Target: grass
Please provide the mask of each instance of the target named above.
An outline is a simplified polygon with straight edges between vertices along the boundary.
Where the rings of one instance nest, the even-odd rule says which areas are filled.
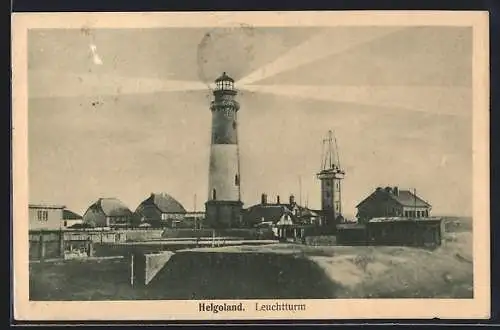
[[[456,239],[433,251],[403,247],[386,247],[372,248],[361,250],[354,254],[345,254],[343,258],[337,258],[337,263],[329,264],[323,260],[319,262],[334,281],[340,284],[343,289],[337,292],[339,298],[391,298],[395,297],[408,298],[473,298],[473,279],[472,254],[470,238],[470,233],[460,233]]]
[[[146,288],[132,288],[129,283],[129,265],[126,260],[73,261],[39,264],[30,264],[30,299],[35,300],[116,300],[139,299],[171,299],[306,298],[469,298],[473,297],[472,237],[471,232],[459,231],[447,234],[443,245],[434,251],[407,247],[359,246],[311,246],[296,244],[276,244],[260,246],[236,246],[195,250],[176,254]]]
[[[62,262],[30,264],[30,299],[35,300],[107,300],[136,299],[138,293],[130,286],[128,277],[129,271],[129,265],[127,261],[123,260],[73,260]]]

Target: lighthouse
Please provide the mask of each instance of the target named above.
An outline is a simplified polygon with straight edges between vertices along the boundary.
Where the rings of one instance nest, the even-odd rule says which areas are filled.
[[[238,137],[237,132],[238,128],[237,115],[240,105],[235,99],[237,92],[234,86],[234,80],[225,73],[215,80],[214,98],[210,105],[210,110],[212,114],[212,124],[209,169],[209,184],[208,199],[206,203],[205,225],[211,228],[223,228],[240,227],[242,206],[240,191],[240,167]]]

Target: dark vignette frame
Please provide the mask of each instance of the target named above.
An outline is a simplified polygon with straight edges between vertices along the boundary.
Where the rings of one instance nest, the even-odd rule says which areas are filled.
[[[278,10],[282,11],[297,10],[309,11],[314,10],[445,10],[449,11],[470,10],[488,11],[490,16],[490,160],[490,200],[500,195],[500,184],[497,185],[499,176],[493,170],[500,161],[496,156],[498,152],[495,142],[500,136],[496,127],[498,123],[499,112],[500,94],[499,87],[500,83],[498,75],[500,68],[499,50],[500,46],[500,3],[494,0],[422,0],[418,1],[390,0],[352,0],[348,1],[334,0],[309,0],[305,2],[276,0],[271,2],[258,0],[244,2],[232,0],[204,0],[162,1],[156,0],[144,1],[126,0],[122,1],[62,0],[12,0],[10,12],[80,12],[101,11],[105,12],[174,11],[263,11]],[[364,326],[368,325],[389,326],[396,324],[399,328],[408,325],[418,326],[467,325],[496,325],[500,318],[500,262],[496,262],[500,257],[500,222],[494,220],[500,217],[499,206],[492,202],[490,208],[491,228],[491,320],[443,320],[435,319],[431,321],[413,320],[365,320],[361,322],[354,320],[322,320],[252,321],[231,321],[231,325],[274,326],[278,325],[291,326]],[[115,322],[85,321],[90,326],[174,326],[207,326],[228,325],[228,321],[173,321],[165,322],[157,321],[144,323],[119,321]],[[9,227],[2,232],[10,235],[3,241],[9,245],[2,251],[9,251],[9,275],[12,276],[12,170],[12,162],[10,160],[9,173],[9,193],[3,201],[8,201],[9,216],[10,222],[4,221]],[[9,325],[25,326],[34,325],[48,326],[67,325],[81,325],[84,321],[41,322],[16,321],[13,317],[12,282],[9,280]],[[12,161],[12,140],[11,60],[9,51],[8,59],[9,85],[9,95],[7,104],[9,112],[4,111],[1,115],[8,115],[7,120],[1,120],[9,125],[5,132],[9,132],[8,154]]]

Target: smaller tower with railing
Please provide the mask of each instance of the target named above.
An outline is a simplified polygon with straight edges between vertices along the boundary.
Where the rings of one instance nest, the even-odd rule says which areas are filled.
[[[316,174],[321,183],[321,224],[325,226],[330,226],[334,228],[339,223],[343,221],[342,208],[342,180],[344,179],[345,173],[341,168],[337,143],[332,131],[330,130],[327,137],[323,141],[323,146],[321,164],[321,170]]]

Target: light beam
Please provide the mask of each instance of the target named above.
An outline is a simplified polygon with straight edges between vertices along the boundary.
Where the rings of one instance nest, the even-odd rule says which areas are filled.
[[[349,33],[346,33],[345,28],[328,29],[324,32],[309,39],[292,49],[274,61],[254,71],[241,79],[236,83],[239,85],[250,84],[278,74],[318,60],[328,56],[340,53],[358,45],[372,41],[404,29],[399,27],[369,28],[364,27],[358,28],[349,27]]]
[[[347,86],[275,85],[242,85],[239,89],[254,92],[267,93],[291,97],[316,100],[338,102],[355,103],[373,106],[403,109],[414,111],[421,111],[436,114],[471,116],[472,112],[471,89],[466,87],[409,86]]]
[[[191,81],[167,80],[139,77],[124,77],[106,74],[89,74],[63,73],[45,70],[37,70],[29,72],[29,97],[68,97],[87,96],[152,93],[157,92],[170,92],[185,91],[206,90],[207,86],[201,82]]]

